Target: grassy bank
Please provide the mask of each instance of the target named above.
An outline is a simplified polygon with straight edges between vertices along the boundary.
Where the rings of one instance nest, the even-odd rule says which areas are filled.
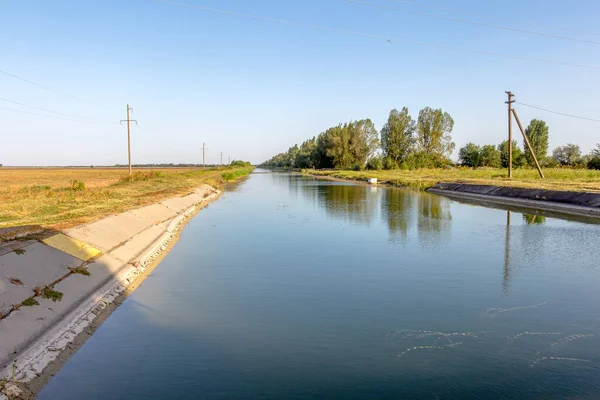
[[[252,171],[252,167],[224,167],[201,169],[158,169],[137,171],[131,178],[125,169],[12,169],[0,168],[0,228],[25,225],[40,225],[46,228],[63,228],[99,219],[107,215],[154,203],[165,198],[188,193],[191,188],[204,184],[219,188],[223,187],[225,183],[236,180],[248,175]]]
[[[303,173],[319,176],[325,176],[343,179],[365,181],[369,178],[376,178],[380,181],[396,186],[405,186],[425,189],[431,187],[440,182],[454,182],[503,186],[508,186],[557,190],[578,191],[591,191],[600,192],[600,171],[572,169],[544,169],[545,179],[540,179],[536,170],[520,169],[513,170],[513,179],[508,180],[506,169],[482,169],[456,168],[454,169],[429,169],[411,170],[369,171],[321,170],[303,170]]]

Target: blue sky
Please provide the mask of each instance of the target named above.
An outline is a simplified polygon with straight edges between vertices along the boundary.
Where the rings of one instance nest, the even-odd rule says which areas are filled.
[[[89,123],[42,117],[1,109],[5,107],[64,118],[0,100],[0,163],[7,165],[108,165],[127,162],[126,129],[117,123],[125,117],[125,104],[131,105],[140,124],[132,129],[133,162],[201,162],[203,141],[207,145],[207,163],[219,162],[220,154],[258,163],[336,124],[352,119],[371,118],[380,129],[392,108],[408,107],[415,120],[421,107],[428,106],[448,111],[456,121],[453,136],[458,148],[470,141],[480,144],[501,142],[506,136],[505,90],[512,90],[522,102],[577,115],[599,118],[600,71],[454,51],[311,29],[208,12],[145,0],[4,0],[0,2],[0,69],[94,103],[81,102],[0,74],[0,98],[100,121]],[[538,58],[600,66],[600,46],[458,23],[374,8],[338,0],[180,0],[185,3],[305,23],[438,44]],[[487,0],[413,0],[417,2],[600,33],[600,2],[593,0]],[[600,141],[600,124],[542,112],[516,105],[523,122],[540,117],[550,124],[550,148],[570,142],[578,143],[586,153]],[[460,15],[403,4],[390,0],[363,0],[372,3],[600,42],[600,36],[553,30],[507,22]]]

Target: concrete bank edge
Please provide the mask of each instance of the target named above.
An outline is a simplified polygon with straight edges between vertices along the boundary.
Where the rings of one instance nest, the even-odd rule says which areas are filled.
[[[488,202],[503,205],[507,205],[524,207],[532,209],[548,211],[571,215],[582,216],[591,218],[600,219],[600,208],[589,207],[560,203],[555,201],[526,199],[513,197],[471,193],[461,191],[451,190],[437,187],[433,187],[426,190],[427,192],[457,199],[465,199]]]
[[[125,263],[116,276],[109,276],[97,289],[60,316],[52,327],[48,328],[37,337],[33,339],[27,347],[19,353],[14,364],[7,365],[0,373],[0,378],[13,378],[18,382],[28,382],[40,374],[49,363],[57,358],[61,351],[65,349],[88,325],[94,321],[99,312],[110,304],[151,265],[153,261],[167,249],[169,244],[176,238],[182,228],[199,209],[220,197],[223,192],[216,190],[201,201],[190,207],[173,218],[169,224],[164,234],[148,245],[147,249],[140,256],[136,265]],[[5,398],[0,392],[0,399]]]

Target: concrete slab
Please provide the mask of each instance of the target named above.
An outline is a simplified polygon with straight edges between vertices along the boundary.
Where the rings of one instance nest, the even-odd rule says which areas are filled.
[[[152,222],[152,223],[157,224],[161,223],[169,219],[173,218],[177,213],[161,204],[154,204],[152,205],[129,211],[133,214],[139,217]]]
[[[166,207],[175,212],[178,213],[188,208],[187,203],[188,202],[184,201],[181,197],[172,197],[174,198],[169,198],[162,201],[159,203]]]
[[[92,299],[96,301],[100,300],[103,294],[97,291],[111,279],[121,280],[126,274],[131,272],[132,267],[107,255],[103,255],[93,263],[88,265],[91,276],[75,274],[69,276],[55,286],[55,290],[63,293],[62,300],[54,302],[52,300],[35,297],[40,305],[31,307],[22,307],[0,322],[0,365],[5,364],[7,359],[15,350],[19,351],[23,349],[33,340],[51,328],[67,314],[76,308],[82,301]]]
[[[60,233],[42,240],[42,242],[49,246],[64,252],[80,259],[86,261],[101,254],[100,250],[95,248],[75,239],[69,237]]]
[[[56,311],[67,311],[77,299],[85,298],[89,298],[102,286],[110,279],[118,279],[123,268],[127,267],[125,263],[108,255],[103,255],[94,262],[86,266],[91,275],[73,274],[57,284],[54,289],[63,293],[63,299],[52,307]],[[100,300],[98,298],[93,300]]]
[[[15,250],[21,249],[27,246],[37,242],[38,241],[34,239],[30,239],[28,240],[17,240],[6,242],[0,243],[0,256],[7,254],[14,251]]]
[[[138,233],[153,225],[153,223],[138,216],[130,212],[126,212],[118,215],[108,217],[102,220],[84,226],[66,230],[65,234],[73,238],[92,245],[100,249],[105,253],[134,236]]]
[[[171,221],[171,219],[166,221],[165,221],[159,224],[156,226],[164,231],[166,231],[167,230]]]
[[[70,268],[75,268],[82,264],[82,260],[38,242],[25,248],[26,252],[21,255],[14,253],[6,254],[0,257],[0,273],[6,277],[11,277],[19,279],[31,290],[37,286],[43,287],[60,278],[67,274]]]
[[[194,193],[191,194],[183,197],[182,199],[185,203],[186,204],[186,208],[188,208],[203,201],[204,201],[204,197],[198,194]]]
[[[125,262],[130,262],[137,261],[137,257],[139,256],[161,236],[165,232],[156,226],[153,226],[137,235],[129,241],[109,253],[110,255],[119,259]]]
[[[10,310],[13,304],[20,304],[24,300],[29,297],[33,295],[33,290],[22,285],[11,283],[10,278],[0,275],[0,315],[4,314]]]
[[[216,190],[212,187],[208,185],[203,185],[199,187],[194,189],[193,192],[203,197],[203,198],[206,197],[212,193]]]

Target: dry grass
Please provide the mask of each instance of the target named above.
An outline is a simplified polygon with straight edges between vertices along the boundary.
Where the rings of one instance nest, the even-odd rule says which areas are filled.
[[[251,172],[252,168],[234,168],[225,167],[201,169],[157,169],[140,171],[130,179],[126,169],[77,168],[51,169],[40,169],[0,168],[0,228],[27,225],[40,225],[46,228],[63,228],[99,219],[105,216],[154,203],[165,198],[187,193],[192,188],[204,184],[222,188],[228,180],[228,173],[234,173],[236,177],[242,177]],[[73,184],[74,181],[85,183],[85,189]]]
[[[510,180],[506,177],[507,173],[504,169],[481,168],[483,169],[456,168],[452,169],[425,169],[409,171],[400,170],[386,171],[321,171],[305,170],[304,173],[345,179],[362,180],[375,177],[379,180],[393,185],[426,188],[431,187],[440,182],[454,182],[491,185],[549,189],[554,190],[600,192],[600,171],[556,168],[543,170],[546,178],[541,180],[536,170],[524,169],[513,170],[514,178]]]

